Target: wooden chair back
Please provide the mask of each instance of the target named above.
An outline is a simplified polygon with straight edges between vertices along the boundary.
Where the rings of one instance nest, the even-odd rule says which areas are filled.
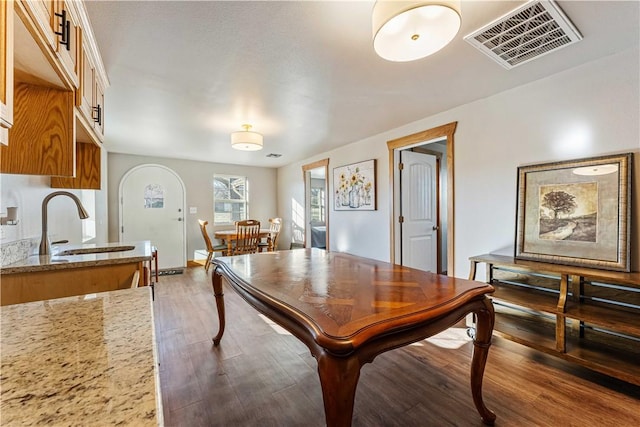
[[[269,218],[270,225],[269,244],[269,251],[274,251],[277,247],[277,240],[280,233],[282,222],[282,218]]]
[[[213,245],[209,236],[206,229],[206,225],[208,224],[208,221],[200,220],[198,220],[203,237],[205,241],[207,252],[207,258],[204,267],[206,272],[208,272],[214,253]]]
[[[256,220],[245,220],[236,222],[236,238],[235,245],[233,248],[233,255],[256,253],[258,250],[258,246],[260,238],[260,222]]]
[[[227,245],[221,244],[213,245],[206,228],[208,221],[200,220],[198,220],[203,237],[205,241],[207,252],[207,258],[204,267],[206,272],[208,272],[210,266],[215,252],[220,252],[224,255],[227,255]]]
[[[200,220],[199,218],[198,222],[204,239],[205,240],[206,248],[209,253],[213,252],[213,246],[209,236],[207,232],[206,227],[208,223],[208,221]]]

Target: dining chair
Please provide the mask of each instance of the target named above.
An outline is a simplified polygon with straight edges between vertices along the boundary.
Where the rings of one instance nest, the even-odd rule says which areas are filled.
[[[260,238],[260,222],[256,220],[245,220],[236,222],[236,237],[235,244],[232,250],[232,255],[255,253],[258,251],[258,245]]]
[[[273,218],[269,219],[270,223],[269,234],[266,241],[260,241],[258,247],[260,252],[267,251],[274,251],[277,247],[277,240],[280,232],[282,220],[281,218]]]
[[[222,252],[222,255],[227,255],[227,245],[225,244],[213,245],[209,236],[207,232],[206,227],[209,221],[198,220],[203,237],[204,238],[207,250],[207,258],[204,267],[207,273],[215,252]]]

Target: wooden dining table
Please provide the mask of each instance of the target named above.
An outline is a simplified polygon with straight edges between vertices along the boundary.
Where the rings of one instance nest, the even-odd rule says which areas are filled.
[[[227,245],[227,254],[231,254],[233,246],[233,241],[237,239],[237,232],[235,228],[234,229],[224,230],[219,230],[214,232],[214,238],[220,240]],[[260,239],[267,238],[270,236],[270,229],[259,229],[259,235]]]
[[[355,394],[361,367],[382,353],[427,338],[452,326],[472,312],[475,316],[474,349],[471,364],[471,395],[476,408],[484,424],[493,424],[497,416],[483,404],[482,383],[494,322],[494,309],[487,295],[495,290],[489,284],[435,274],[362,257],[311,248],[307,249],[214,258],[212,281],[218,315],[219,329],[213,340],[214,345],[220,345],[225,328],[225,312],[223,292],[223,279],[253,307],[289,331],[307,346],[317,361],[325,411],[326,425],[330,427],[351,426]],[[440,391],[425,390],[425,399],[447,399]]]

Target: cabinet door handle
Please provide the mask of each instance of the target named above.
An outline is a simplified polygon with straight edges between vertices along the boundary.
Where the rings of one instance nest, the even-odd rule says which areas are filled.
[[[96,106],[98,107],[93,107],[94,112],[93,121],[99,125],[102,125],[102,114],[101,105]]]
[[[61,18],[61,23],[59,24],[61,31],[55,31],[54,33],[62,37],[62,42],[66,42],[66,21],[67,23],[66,14],[66,10],[62,9],[62,13],[55,13],[55,17],[56,16]]]
[[[63,43],[66,47],[66,51],[70,51],[70,41],[71,37],[70,32],[70,22],[68,19],[66,22],[66,38],[64,42],[61,42],[62,45]]]
[[[66,19],[66,10],[62,9],[62,13],[55,13],[55,16],[60,17],[61,21],[59,25],[61,30],[62,31],[54,31],[55,34],[61,37],[60,44],[65,45],[67,50],[70,51],[70,21]]]

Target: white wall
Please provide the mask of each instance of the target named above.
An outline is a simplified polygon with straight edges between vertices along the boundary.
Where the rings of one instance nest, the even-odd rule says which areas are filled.
[[[134,167],[144,164],[159,164],[171,169],[178,174],[186,186],[186,212],[185,216],[187,232],[187,260],[194,259],[194,250],[205,250],[205,244],[197,220],[201,219],[209,221],[207,228],[211,235],[217,229],[228,229],[229,226],[213,227],[213,174],[222,174],[239,175],[248,177],[249,193],[249,218],[257,219],[268,226],[268,219],[276,216],[276,169],[272,168],[253,167],[146,156],[129,155],[114,153],[109,153],[109,178],[108,182],[109,192],[109,216],[111,220],[109,226],[109,241],[117,242],[119,238],[118,227],[119,215],[118,206],[118,194],[120,182],[125,173]],[[196,214],[190,214],[189,207],[194,207],[198,210]]]
[[[17,240],[33,238],[41,239],[41,212],[42,200],[49,194],[60,189],[50,188],[50,178],[45,176],[4,174],[0,174],[0,212],[2,216],[6,216],[6,206],[18,206],[18,225],[1,225],[2,235],[0,239],[0,243],[7,243]],[[48,205],[48,228],[51,241],[60,240],[67,240],[71,243],[82,243],[82,223],[78,216],[75,204],[70,198],[62,196],[52,198]],[[107,225],[108,221],[106,203],[107,203],[106,176],[107,165],[106,160],[106,153],[103,149],[102,158],[102,190],[67,190],[80,198],[91,213],[89,221],[94,221],[96,226],[96,237],[87,243],[103,243],[107,241]],[[86,202],[93,199],[94,203]]]
[[[640,269],[639,240],[640,212],[638,164],[640,160],[640,58],[638,49],[631,49],[508,91],[447,111],[278,169],[278,211],[285,221],[284,233],[290,232],[293,204],[298,203],[304,207],[301,165],[328,157],[330,161],[329,193],[333,195],[332,168],[373,158],[377,159],[377,210],[373,212],[337,212],[330,208],[330,249],[388,261],[390,254],[389,230],[390,224],[388,153],[386,141],[456,121],[454,163],[455,183],[455,214],[454,218],[455,238],[454,273],[455,277],[467,277],[469,270],[468,257],[491,252],[513,254],[515,234],[516,178],[517,166],[628,152],[635,152],[632,210],[636,213],[632,219],[632,269]],[[288,241],[289,236],[283,233],[281,241]],[[481,267],[477,277],[485,277]]]

